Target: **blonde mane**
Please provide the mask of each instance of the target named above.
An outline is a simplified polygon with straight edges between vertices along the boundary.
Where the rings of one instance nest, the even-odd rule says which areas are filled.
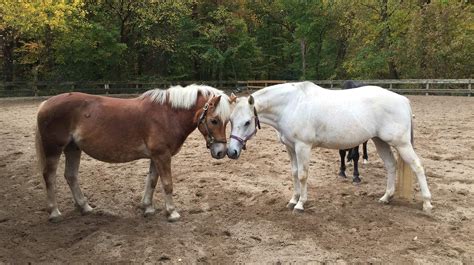
[[[189,109],[195,105],[198,97],[199,91],[207,100],[211,96],[222,96],[220,101],[215,110],[216,114],[223,120],[227,120],[230,118],[231,110],[228,96],[222,91],[209,86],[193,84],[185,87],[179,86],[173,86],[166,90],[158,89],[153,89],[145,92],[139,97],[144,98],[149,98],[153,102],[160,104],[170,103],[173,108]]]

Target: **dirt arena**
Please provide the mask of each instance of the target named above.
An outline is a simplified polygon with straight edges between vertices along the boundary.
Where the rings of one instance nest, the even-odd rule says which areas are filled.
[[[192,134],[172,163],[175,203],[183,218],[175,223],[166,222],[161,191],[157,189],[154,200],[159,211],[152,218],[144,218],[139,207],[149,162],[144,160],[123,164],[107,164],[83,155],[79,174],[82,189],[96,211],[92,215],[82,216],[75,210],[71,193],[63,177],[64,163],[62,159],[58,173],[58,201],[65,220],[56,224],[47,222],[46,199],[43,182],[35,172],[34,130],[35,114],[40,101],[3,99],[0,105],[0,263],[145,263],[331,263],[403,263],[474,264],[474,98],[456,97],[410,96],[415,116],[415,148],[424,164],[435,207],[431,215],[423,214],[419,191],[412,203],[395,199],[389,206],[377,203],[385,190],[386,178],[382,162],[376,154],[374,145],[369,141],[369,164],[361,166],[362,185],[354,186],[351,181],[338,179],[338,154],[336,150],[314,149],[311,162],[308,193],[309,197],[304,215],[295,215],[285,207],[291,195],[292,185],[289,160],[284,147],[276,139],[273,129],[266,125],[250,142],[239,160],[213,160],[205,147],[205,142],[197,131]]]

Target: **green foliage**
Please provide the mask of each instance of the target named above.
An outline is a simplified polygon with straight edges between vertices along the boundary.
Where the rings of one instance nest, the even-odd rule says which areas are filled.
[[[61,34],[56,40],[54,45],[55,55],[55,61],[58,67],[55,71],[54,75],[56,79],[73,80],[80,80],[115,79],[119,77],[115,75],[115,67],[121,63],[120,59],[122,54],[127,48],[126,44],[115,42],[118,36],[118,32],[105,29],[99,24],[89,24],[87,25],[80,25],[76,27],[73,34]]]
[[[68,80],[139,79],[198,80],[283,79],[414,78],[471,78],[474,71],[473,5],[468,1],[445,0],[433,1],[424,0],[412,1],[387,0],[348,1],[342,0],[242,0],[234,1],[186,0],[174,1],[96,0],[23,1],[7,0],[0,2],[0,34],[3,46],[1,65],[2,80]]]

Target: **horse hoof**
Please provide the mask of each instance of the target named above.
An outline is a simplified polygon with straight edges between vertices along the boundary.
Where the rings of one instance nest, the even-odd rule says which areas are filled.
[[[48,219],[49,222],[53,223],[57,223],[61,222],[63,218],[61,214],[57,215],[50,215]]]
[[[304,209],[294,208],[292,212],[294,214],[303,214],[304,213]]]
[[[84,207],[80,208],[81,215],[87,215],[93,212],[94,208],[93,208],[89,205],[87,203]]]
[[[363,162],[363,164],[368,164],[368,160],[366,159],[364,159]]]
[[[432,203],[427,202],[423,204],[423,211],[428,214],[431,214],[431,212],[433,208],[434,207],[430,204]]]
[[[339,172],[338,176],[339,176],[343,178],[347,178],[346,174],[345,173],[341,171],[342,172]]]
[[[360,180],[359,176],[354,176],[353,179],[353,184],[357,184],[356,185],[361,183],[361,178]]]
[[[381,198],[380,198],[378,202],[382,204],[389,204],[390,200],[383,197]]]
[[[157,211],[153,208],[149,207],[148,209],[147,207],[144,213],[144,216],[145,218],[153,216],[156,212]]]
[[[293,210],[296,205],[295,203],[291,203],[291,202],[287,204],[287,208],[291,210]]]
[[[180,215],[177,211],[173,211],[168,217],[168,221],[170,222],[174,222],[180,219]]]

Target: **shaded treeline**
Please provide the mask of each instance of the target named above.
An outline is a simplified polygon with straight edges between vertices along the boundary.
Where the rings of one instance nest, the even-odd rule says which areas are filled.
[[[473,4],[463,0],[368,0],[364,1],[326,0],[196,0],[164,1],[107,0],[29,1],[8,0],[0,2],[1,79],[5,81],[30,80],[223,80],[268,79],[421,78],[471,78],[474,71]]]

